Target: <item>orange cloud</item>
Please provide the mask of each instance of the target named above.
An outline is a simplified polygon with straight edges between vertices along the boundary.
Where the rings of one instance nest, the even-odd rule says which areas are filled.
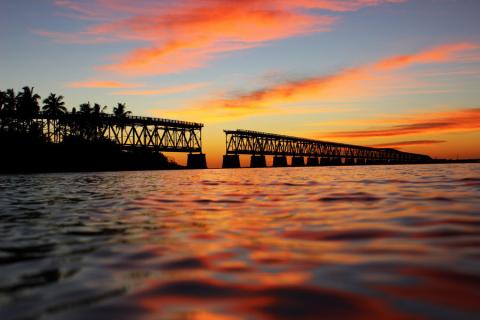
[[[85,42],[138,41],[149,44],[133,50],[121,57],[115,62],[99,68],[108,71],[132,75],[158,74],[169,73],[201,67],[220,53],[250,48],[280,39],[330,30],[337,19],[324,13],[309,11],[304,9],[320,9],[327,12],[355,11],[365,7],[387,3],[398,3],[406,0],[249,0],[235,1],[213,0],[179,0],[166,3],[150,0],[142,0],[131,2],[124,0],[98,0],[91,2],[68,0],[56,0],[56,5],[82,19],[101,20],[107,21],[91,25],[84,30],[74,33],[66,33],[37,30],[38,34],[51,37],[59,41],[85,43]]]
[[[204,119],[208,110],[208,120],[222,120],[238,118],[272,112],[277,113],[281,106],[290,103],[310,101],[329,101],[357,99],[378,95],[388,94],[390,89],[395,88],[394,94],[405,93],[426,94],[444,92],[449,90],[434,88],[421,88],[419,81],[403,81],[391,72],[416,64],[435,64],[453,61],[461,61],[461,54],[480,48],[478,44],[468,43],[452,43],[425,49],[402,57],[409,57],[402,60],[398,56],[385,58],[376,62],[353,68],[346,69],[330,75],[312,77],[280,83],[243,93],[237,93],[230,97],[212,99],[178,111],[177,114],[186,113],[198,114]],[[292,113],[299,111],[290,109]],[[289,110],[283,110],[286,114]],[[476,50],[476,54],[480,55]]]
[[[473,49],[479,49],[480,45],[472,43],[455,43],[451,44],[447,44],[428,49],[414,54],[396,56],[383,60],[376,64],[376,67],[380,69],[393,69],[404,68],[414,64],[424,64],[448,62],[462,60],[460,54]]]
[[[371,147],[399,147],[417,145],[426,145],[443,143],[447,142],[444,140],[412,140],[408,141],[399,141],[387,143],[384,143],[369,145]]]
[[[116,81],[105,81],[89,80],[91,81],[74,82],[67,85],[68,87],[73,88],[117,88],[115,89],[124,88],[135,88],[143,86],[139,84],[124,83]]]
[[[331,75],[307,78],[299,80],[295,80],[252,91],[244,94],[240,94],[232,98],[220,99],[212,104],[219,105],[226,109],[245,108],[249,107],[253,109],[289,102],[302,101],[322,97],[326,99],[335,97],[339,91],[346,90],[352,93],[358,88],[358,94],[361,94],[359,84],[372,79],[371,75],[361,68],[350,68]]]
[[[159,89],[141,90],[130,90],[118,91],[111,94],[118,95],[164,95],[180,93],[200,88],[204,87],[208,84],[204,83],[194,83],[190,84],[167,87]]]
[[[113,32],[118,37],[130,39],[150,41],[152,46],[134,50],[115,63],[101,68],[110,71],[135,75],[168,73],[195,68],[203,66],[219,53],[254,47],[266,42],[303,34],[320,31],[326,31],[336,18],[325,16],[314,16],[302,13],[261,6],[252,7],[251,2],[213,2],[214,5],[196,6],[187,10],[183,7],[170,10],[167,14],[163,13],[151,16],[138,16],[108,25],[97,26],[93,31],[98,33]]]
[[[363,138],[376,137],[397,136],[427,134],[437,134],[441,132],[455,132],[476,131],[480,130],[480,108],[472,108],[446,112],[430,113],[424,114],[412,115],[407,123],[396,124],[385,127],[385,126],[366,130],[340,131],[325,135],[326,137],[345,138]],[[390,123],[398,122],[398,117],[391,117]],[[379,119],[378,122],[386,119]]]

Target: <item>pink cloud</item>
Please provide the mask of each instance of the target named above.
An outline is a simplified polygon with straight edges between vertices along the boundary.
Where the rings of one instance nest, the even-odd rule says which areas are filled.
[[[91,80],[86,80],[88,81],[73,82],[67,85],[68,87],[73,88],[114,88],[118,89],[123,88],[137,88],[142,86],[141,84],[123,83],[124,82],[113,81]]]
[[[355,11],[365,7],[383,4],[405,2],[401,0],[249,0],[235,1],[213,0],[181,0],[169,2],[148,0],[129,1],[123,0],[103,0],[89,1],[55,0],[57,6],[82,18],[103,21],[89,25],[86,29],[73,33],[65,33],[42,30],[36,31],[40,35],[51,37],[58,41],[84,43],[93,43],[117,41],[142,41],[142,46],[126,53],[118,59],[100,69],[122,74],[137,75],[171,73],[204,66],[220,53],[255,47],[272,41],[319,32],[329,31],[338,19],[327,14],[329,12]],[[312,8],[323,10],[323,13],[307,11]]]

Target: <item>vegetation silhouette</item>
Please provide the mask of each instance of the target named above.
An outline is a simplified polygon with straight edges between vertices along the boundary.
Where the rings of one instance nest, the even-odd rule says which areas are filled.
[[[63,96],[52,93],[42,101],[40,96],[34,92],[34,88],[26,86],[17,94],[14,89],[0,90],[0,147],[2,151],[0,158],[0,173],[40,172],[88,171],[174,169],[182,167],[170,161],[161,153],[146,149],[130,150],[125,150],[111,140],[101,135],[103,127],[102,117],[114,117],[118,120],[126,119],[131,113],[127,108],[125,103],[119,103],[113,109],[113,115],[106,114],[107,106],[101,106],[95,102],[93,106],[89,102],[83,103],[69,113],[66,107]],[[68,124],[69,134],[64,136],[60,141],[57,135],[45,131],[50,130],[50,126],[45,127],[41,122],[35,120],[41,116],[58,125],[52,128],[62,128],[61,124]]]

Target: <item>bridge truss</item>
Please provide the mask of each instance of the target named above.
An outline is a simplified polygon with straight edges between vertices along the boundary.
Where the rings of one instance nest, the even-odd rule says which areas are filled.
[[[253,156],[258,155],[262,156],[267,155],[281,156],[334,158],[355,159],[363,159],[369,161],[384,161],[401,163],[416,162],[425,162],[432,159],[428,156],[419,154],[403,152],[393,149],[382,149],[353,145],[309,139],[247,130],[225,130],[226,138],[226,154],[231,155],[248,154]]]
[[[36,128],[41,131],[48,141],[55,143],[59,143],[70,137],[80,137],[90,141],[107,138],[125,149],[142,148],[160,152],[202,152],[202,140],[201,131],[204,124],[191,122],[145,117],[131,116],[119,117],[109,114],[88,115],[77,113],[70,113],[53,116],[44,113],[40,113],[27,120],[13,118],[3,119],[2,128],[7,129],[21,130],[21,128]]]

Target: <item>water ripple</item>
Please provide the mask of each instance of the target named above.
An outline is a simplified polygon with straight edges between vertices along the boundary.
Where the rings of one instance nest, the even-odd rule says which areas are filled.
[[[19,175],[0,175],[0,319],[86,319],[90,318],[139,319],[165,318],[210,319],[316,319],[321,318],[362,319],[475,319],[480,317],[480,164],[463,165],[340,167],[178,171]]]

